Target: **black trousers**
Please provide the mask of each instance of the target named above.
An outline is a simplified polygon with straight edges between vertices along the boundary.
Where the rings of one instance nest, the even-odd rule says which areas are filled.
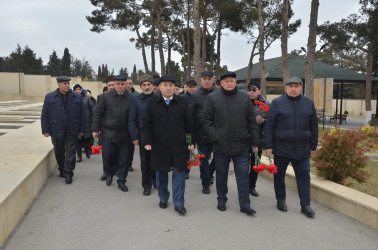
[[[86,153],[91,151],[91,150],[90,146],[92,145],[91,140],[92,142],[92,138],[84,138],[84,136],[82,136],[79,140],[78,138],[77,145],[77,155],[80,156],[82,155],[82,148],[84,148]]]
[[[135,145],[133,144],[131,144],[128,151],[128,156],[129,154],[127,165],[128,169],[131,165],[132,167],[133,158],[135,149]]]
[[[77,137],[67,136],[66,137],[60,138],[53,138],[51,139],[54,146],[54,150],[56,159],[58,164],[58,168],[61,173],[67,174],[71,175],[71,178],[73,176],[73,172],[75,168],[76,160],[76,159]]]
[[[249,189],[254,189],[256,188],[256,184],[258,177],[258,173],[253,170],[252,168],[255,164],[255,156],[253,152],[251,152],[250,155],[250,167],[251,165],[249,172]],[[258,154],[261,159],[262,151],[263,150],[258,150]]]
[[[152,170],[151,167],[151,150],[147,150],[141,145],[139,145],[139,149],[141,161],[142,182],[142,185],[144,189],[151,189],[152,187],[152,181],[155,180],[156,180],[156,171]]]

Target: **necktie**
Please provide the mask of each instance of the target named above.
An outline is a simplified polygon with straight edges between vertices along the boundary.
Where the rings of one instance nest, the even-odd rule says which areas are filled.
[[[170,102],[170,101],[168,98],[167,100],[165,100],[167,104],[168,106]]]

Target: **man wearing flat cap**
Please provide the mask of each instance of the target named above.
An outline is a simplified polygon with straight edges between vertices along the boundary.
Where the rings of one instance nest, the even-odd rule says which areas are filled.
[[[135,146],[139,146],[139,152],[141,161],[142,183],[143,191],[143,195],[148,196],[151,194],[152,185],[156,187],[156,171],[151,169],[151,151],[145,149],[143,144],[141,140],[141,127],[143,114],[149,101],[157,96],[159,94],[154,93],[152,87],[152,83],[153,79],[151,75],[147,74],[139,76],[139,82],[142,93],[135,97],[132,102],[130,106],[129,123],[130,133],[132,141]]]
[[[252,215],[257,212],[251,208],[249,194],[249,182],[248,178],[249,164],[249,153],[252,145],[253,150],[258,150],[259,139],[253,106],[247,93],[236,88],[236,74],[233,72],[224,72],[221,76],[221,90],[208,95],[203,110],[203,125],[213,144],[214,156],[216,171],[216,186],[218,198],[218,210],[225,211],[226,207],[228,188],[227,184],[228,178],[229,162],[233,160],[238,192],[240,211],[248,215]]]
[[[301,95],[303,88],[303,83],[301,79],[297,77],[291,77],[286,84],[285,88],[286,94],[273,100],[265,122],[264,133],[264,140],[266,155],[269,156],[274,154],[274,163],[277,167],[278,172],[274,176],[274,186],[277,203],[277,209],[283,212],[287,211],[286,201],[285,176],[288,164],[291,163],[295,173],[301,208],[301,212],[308,217],[314,217],[315,213],[310,206],[310,157],[315,151],[317,147],[318,137],[318,125],[316,111],[313,101],[308,98]]]
[[[100,128],[103,136],[103,164],[106,164],[105,169],[107,170],[106,183],[108,186],[112,183],[115,173],[118,177],[118,187],[122,192],[127,192],[129,188],[125,185],[128,172],[128,164],[130,160],[129,148],[132,144],[129,129],[129,110],[130,104],[134,97],[135,96],[126,90],[126,77],[122,75],[114,76],[115,84],[115,88],[104,93],[100,101],[97,105],[95,111],[92,132],[95,139],[99,134]]]
[[[168,190],[168,173],[172,167],[173,171],[172,178],[172,184],[173,202],[175,207],[175,211],[182,215],[186,214],[184,195],[185,191],[185,171],[187,168],[187,163],[189,156],[189,150],[194,150],[194,145],[187,145],[186,134],[191,134],[192,130],[192,121],[189,108],[187,102],[181,97],[174,94],[174,84],[176,81],[173,77],[167,76],[162,76],[159,80],[161,94],[156,97],[151,99],[147,105],[143,115],[141,131],[142,141],[146,150],[151,150],[152,165],[152,169],[156,170],[156,176],[159,199],[159,207],[163,209],[167,208],[170,194]]]
[[[254,110],[256,117],[256,122],[259,133],[259,146],[258,155],[261,159],[262,151],[264,144],[264,137],[263,133],[265,120],[268,113],[262,108],[260,104],[254,102],[256,101],[260,102],[264,104],[269,107],[270,103],[261,95],[261,90],[260,83],[255,81],[251,81],[247,87],[247,92],[251,100]],[[255,154],[251,150],[250,164],[251,166],[249,176],[249,191],[252,196],[260,196],[256,190],[256,184],[258,176],[258,173],[251,168],[255,165]]]
[[[202,181],[202,194],[210,194],[210,186],[212,182],[212,177],[215,170],[214,160],[213,159],[209,165],[210,158],[213,151],[210,136],[205,130],[203,126],[202,120],[202,116],[204,104],[207,97],[210,94],[218,90],[213,86],[213,73],[209,71],[205,71],[201,73],[201,84],[200,88],[193,92],[193,93],[190,97],[190,106],[193,118],[194,126],[194,131],[197,142],[198,149],[201,154],[205,155],[205,158],[201,158],[200,172],[201,172],[200,176]]]
[[[194,80],[190,80],[186,82],[184,86],[186,86],[186,91],[184,93],[180,93],[180,97],[181,96],[189,102],[190,101],[190,97],[193,92],[197,90],[197,82]]]
[[[59,174],[60,177],[64,177],[67,184],[72,183],[76,161],[76,152],[78,136],[82,136],[86,131],[86,114],[84,108],[82,97],[70,89],[69,83],[71,79],[65,76],[57,77],[58,88],[54,91],[46,95],[43,106],[41,116],[41,120],[42,134],[46,137],[50,136],[54,147],[55,156],[58,164]]]

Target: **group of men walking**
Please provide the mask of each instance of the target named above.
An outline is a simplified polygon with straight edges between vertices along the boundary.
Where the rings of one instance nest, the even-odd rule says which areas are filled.
[[[250,216],[257,212],[251,208],[249,195],[258,196],[256,189],[257,173],[253,171],[255,150],[261,158],[262,150],[269,156],[274,152],[278,173],[273,176],[278,210],[287,212],[284,179],[287,166],[290,161],[295,169],[302,213],[312,218],[315,214],[310,205],[310,190],[309,157],[316,148],[318,132],[315,108],[312,101],[301,95],[303,84],[300,78],[290,78],[285,87],[286,93],[273,101],[268,113],[261,110],[258,102],[270,105],[261,95],[261,88],[259,82],[252,82],[247,85],[247,91],[236,88],[237,82],[235,72],[225,72],[220,76],[219,83],[215,87],[213,73],[205,70],[201,75],[200,86],[193,80],[187,81],[185,93],[177,94],[175,78],[168,76],[154,78],[146,73],[138,78],[142,93],[135,93],[128,79],[120,74],[107,82],[108,90],[98,97],[93,117],[92,134],[94,138],[101,137],[104,176],[100,177],[110,186],[116,174],[118,188],[127,193],[126,180],[131,164],[135,146],[139,146],[141,164],[143,195],[150,196],[153,185],[158,188],[159,207],[163,209],[167,208],[170,195],[168,188],[168,173],[172,170],[172,198],[175,209],[181,215],[186,214],[185,201],[185,180],[189,178],[187,164],[190,154],[195,148],[202,154],[200,169],[203,194],[209,194],[215,171],[216,177],[217,207],[221,212],[226,210],[228,188],[227,184],[228,178],[229,162],[233,161],[238,193],[240,211]],[[42,113],[42,132],[45,137],[51,136],[61,176],[65,178],[67,184],[71,183],[75,165],[76,139],[86,132],[85,112],[82,98],[69,89],[69,77],[57,77],[58,89],[46,95]]]

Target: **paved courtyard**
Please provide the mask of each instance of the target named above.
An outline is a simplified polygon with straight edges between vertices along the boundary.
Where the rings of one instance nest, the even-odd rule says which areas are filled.
[[[114,183],[109,187],[98,179],[102,173],[101,156],[93,156],[77,164],[73,184],[67,186],[63,179],[58,177],[57,168],[53,173],[14,232],[1,249],[13,250],[28,249],[162,249],[335,249],[378,249],[378,231],[315,202],[311,204],[317,215],[312,220],[300,213],[299,199],[297,193],[287,190],[288,213],[282,213],[276,209],[272,182],[262,177],[258,178],[257,189],[260,193],[260,197],[251,197],[251,204],[258,214],[250,217],[240,212],[237,199],[235,177],[230,167],[227,211],[221,212],[216,209],[217,204],[215,186],[211,186],[211,194],[207,195],[202,194],[198,167],[191,170],[190,178],[186,183],[186,207],[188,212],[186,216],[181,216],[175,213],[171,198],[167,209],[159,209],[157,192],[154,188],[150,197],[143,196],[142,192],[138,148],[136,148],[134,160],[135,172],[130,172],[126,183],[130,192],[121,192]]]

